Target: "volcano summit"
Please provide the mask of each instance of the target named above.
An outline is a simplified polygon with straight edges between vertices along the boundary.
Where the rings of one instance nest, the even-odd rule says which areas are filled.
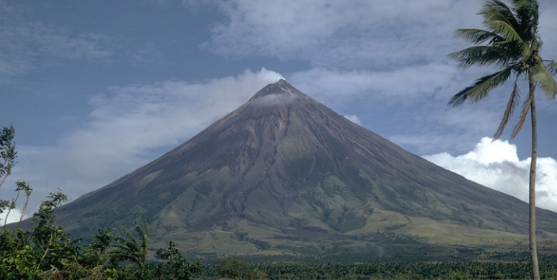
[[[260,89],[248,102],[165,155],[106,186],[65,205],[65,211],[59,213],[59,222],[75,234],[89,234],[99,227],[131,226],[133,221],[150,220],[155,244],[175,240],[179,248],[198,253],[239,254],[319,254],[343,249],[349,252],[361,250],[372,252],[377,248],[396,247],[408,250],[413,247],[432,246],[446,248],[489,249],[505,251],[520,244],[527,250],[527,204],[515,198],[474,183],[406,151],[376,134],[350,121],[291,86],[284,79]],[[539,246],[551,245],[557,234],[557,213],[538,209]]]

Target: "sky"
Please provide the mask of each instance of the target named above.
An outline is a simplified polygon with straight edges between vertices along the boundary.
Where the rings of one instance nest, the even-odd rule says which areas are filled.
[[[488,68],[461,68],[446,55],[470,45],[452,38],[457,28],[482,28],[479,11],[484,0],[393,0],[389,1],[367,0],[340,1],[302,0],[289,1],[205,0],[129,0],[125,1],[87,0],[76,1],[0,0],[0,126],[15,125],[18,160],[12,174],[0,189],[0,199],[12,199],[16,180],[28,181],[34,189],[30,204],[32,211],[50,193],[60,189],[72,199],[99,188],[144,165],[176,147],[244,103],[261,88],[282,78],[303,92],[353,121],[411,152],[484,185],[526,200],[531,133],[528,121],[516,139],[509,139],[516,117],[511,120],[500,141],[490,142],[498,126],[511,90],[509,84],[495,90],[484,101],[453,108],[446,105],[450,97],[482,76],[495,71]],[[553,144],[557,136],[553,121],[557,115],[557,100],[549,100],[538,90],[538,206],[557,212],[557,146]],[[544,59],[557,59],[557,1],[540,0],[540,33],[544,44],[541,54]],[[524,81],[519,80],[524,97],[526,90]]]

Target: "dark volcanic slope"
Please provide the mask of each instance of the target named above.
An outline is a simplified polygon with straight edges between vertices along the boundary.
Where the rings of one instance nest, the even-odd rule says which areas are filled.
[[[65,211],[58,215],[61,223],[90,232],[100,226],[128,225],[132,222],[147,218],[163,229],[160,238],[167,232],[183,229],[189,232],[208,230],[217,225],[225,229],[230,219],[244,219],[256,224],[281,229],[344,233],[364,226],[368,218],[378,209],[436,221],[460,224],[465,226],[521,233],[527,233],[527,204],[512,197],[476,184],[406,151],[327,108],[282,80],[264,88],[245,104],[180,146],[149,164],[116,181],[65,206]],[[557,233],[556,214],[543,210],[538,210],[538,229]]]

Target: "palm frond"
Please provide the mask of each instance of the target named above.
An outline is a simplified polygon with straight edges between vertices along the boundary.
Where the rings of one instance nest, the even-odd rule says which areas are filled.
[[[537,6],[538,4],[537,0],[512,0],[514,10],[522,7],[529,7],[535,5]]]
[[[546,67],[551,74],[553,75],[557,75],[557,62],[555,61],[550,61],[547,65]]]
[[[126,237],[119,236],[115,236],[114,239],[117,242],[113,246],[115,249],[111,254],[115,259],[120,260],[129,260],[133,262],[137,259],[136,253],[139,249],[139,244],[136,239],[130,231],[126,228],[122,226],[121,229],[125,236]]]
[[[522,111],[519,120],[514,128],[512,133],[511,135],[511,139],[515,138],[521,130],[528,114],[532,100],[533,100],[534,96],[533,92],[531,91],[528,96],[523,105]]]
[[[141,253],[141,257],[143,261],[146,256],[146,253],[148,250],[149,245],[150,241],[151,229],[150,225],[146,222],[143,226],[139,226],[136,222],[135,227],[137,232],[138,232],[140,240],[140,244],[139,245]]]
[[[535,0],[513,0],[513,9],[516,15],[519,22],[520,28],[524,41],[531,41],[535,40],[538,33],[539,21],[539,3]]]
[[[466,101],[468,93],[473,86],[469,86],[459,92],[452,97],[448,103],[448,105],[451,105],[452,107],[456,107],[460,105]]]
[[[489,41],[490,43],[501,42],[506,40],[497,34],[493,32],[479,29],[458,29],[455,33],[453,37],[455,39],[463,39],[470,42],[474,44],[480,44]]]
[[[521,44],[521,56],[523,61],[528,61],[531,56],[533,52],[533,50],[529,44],[525,43]]]
[[[495,17],[491,18],[489,24],[490,24],[490,28],[500,35],[502,37],[506,39],[505,41],[515,41],[522,42],[524,41],[521,37],[520,35],[509,22],[503,19],[493,16]]]
[[[486,2],[483,6],[479,14],[483,16],[484,18],[483,24],[495,33],[502,37],[507,41],[518,41],[522,43],[523,39],[517,29],[519,25],[512,10],[506,5],[502,2],[497,0],[492,0]]]
[[[135,237],[128,229],[122,226],[121,228],[123,232],[127,237],[127,239],[122,238],[122,239],[124,242],[121,243],[132,244],[136,244],[138,243]]]
[[[469,100],[472,103],[478,102],[486,97],[489,91],[507,81],[513,71],[513,67],[508,67],[500,71],[483,77],[476,80],[474,84],[466,88],[453,96],[449,102],[448,105],[455,107],[462,104],[465,100]]]
[[[493,141],[497,140],[502,134],[510,118],[514,112],[517,106],[518,102],[520,98],[520,91],[517,83],[518,77],[517,75],[517,79],[514,84],[513,91],[512,91],[504,113],[503,117],[499,126],[493,137]]]
[[[545,94],[548,99],[554,99],[557,94],[557,84],[553,77],[543,63],[539,63],[530,69],[531,77],[533,81]]]
[[[488,0],[483,4],[481,9],[478,14],[484,16],[484,21],[490,15],[499,15],[505,18],[512,24],[517,24],[515,16],[512,9],[503,2],[499,0]]]
[[[151,231],[150,225],[146,222],[145,224],[141,225],[134,223],[134,228],[139,237],[137,239],[132,232],[125,227],[121,227],[124,236],[114,236],[115,243],[112,245],[114,249],[111,253],[112,258],[118,261],[130,261],[132,266],[137,266],[138,271],[144,268],[144,264],[147,256]]]
[[[460,62],[459,66],[465,68],[475,65],[483,66],[487,66],[494,65],[500,67],[506,67],[512,62],[516,61],[517,59],[514,52],[510,50],[503,48],[491,46],[474,46],[449,54],[448,56]]]

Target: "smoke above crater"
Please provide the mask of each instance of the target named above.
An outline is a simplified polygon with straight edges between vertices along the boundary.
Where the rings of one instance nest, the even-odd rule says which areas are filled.
[[[301,95],[290,93],[284,93],[280,94],[269,94],[253,100],[249,103],[256,106],[268,107],[275,106],[283,106],[292,103],[293,101],[302,97]]]

